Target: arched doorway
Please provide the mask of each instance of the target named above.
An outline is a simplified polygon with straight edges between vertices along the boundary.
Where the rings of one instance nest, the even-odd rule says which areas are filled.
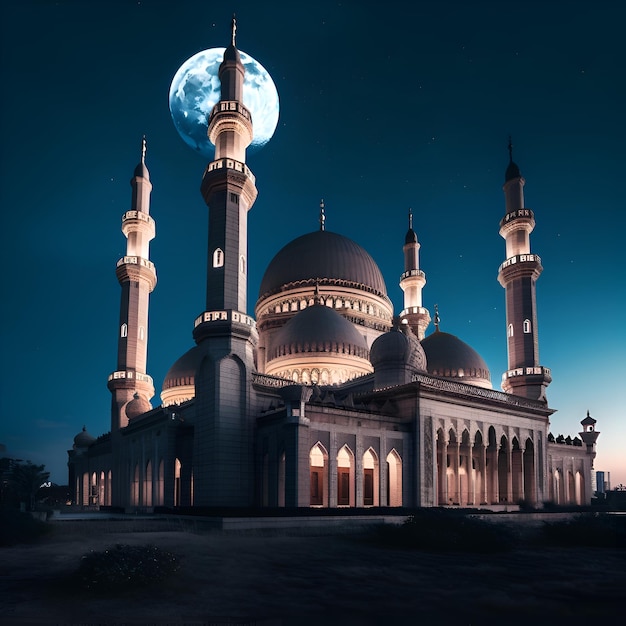
[[[370,447],[363,455],[363,506],[379,506],[379,467],[378,458],[374,450]]]
[[[402,461],[400,456],[394,447],[387,456],[386,460],[387,464],[387,505],[391,507],[398,507],[402,506]]]
[[[328,506],[328,455],[326,450],[319,441],[311,448],[309,457],[310,465],[310,506],[321,507]]]
[[[354,454],[346,444],[339,451],[337,455],[337,506],[355,506],[354,481]]]

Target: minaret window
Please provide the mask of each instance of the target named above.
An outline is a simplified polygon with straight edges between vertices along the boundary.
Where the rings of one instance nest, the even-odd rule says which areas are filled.
[[[122,338],[126,338],[128,333],[128,328],[126,323],[125,323],[121,325],[120,332],[120,337]]]
[[[239,204],[239,196],[235,193],[230,193],[230,201],[235,204]]]
[[[143,326],[140,326],[139,329],[139,338],[140,340],[144,340],[145,338],[145,330]]]
[[[240,272],[243,274],[247,273],[246,272],[246,261],[244,256],[242,254],[240,257]]]
[[[525,319],[523,323],[523,332],[526,334],[531,333],[531,323],[529,319]]]
[[[216,268],[223,267],[224,263],[224,254],[222,250],[223,249],[218,248],[214,251],[213,256],[213,267]]]
[[[507,336],[509,337],[513,337],[514,333],[513,326],[513,324],[509,324],[508,327]]]

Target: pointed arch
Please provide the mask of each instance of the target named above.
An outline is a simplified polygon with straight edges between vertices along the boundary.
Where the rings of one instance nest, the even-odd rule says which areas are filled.
[[[500,444],[497,457],[497,473],[499,500],[500,503],[509,503],[511,500],[511,496],[509,487],[510,465],[510,448],[508,439],[505,435],[501,435]]]
[[[394,447],[386,457],[387,469],[387,505],[391,507],[399,507],[403,505],[402,490],[403,486],[402,481],[402,459],[397,451]]]
[[[224,263],[224,251],[220,248],[216,248],[213,253],[213,268],[218,268],[223,267]]]
[[[323,445],[318,441],[310,450],[309,457],[310,479],[310,506],[319,507],[328,507],[328,453]]]
[[[344,444],[337,454],[337,502],[338,506],[346,506],[355,507],[355,491],[354,487],[355,471],[355,463],[354,454],[348,445]]]
[[[278,507],[286,507],[286,453],[283,449],[279,456],[278,473]]]
[[[139,464],[135,464],[133,472],[133,478],[131,488],[131,503],[134,507],[139,505],[140,475]]]
[[[363,506],[380,506],[379,493],[379,465],[378,456],[371,446],[363,453]]]
[[[527,438],[525,442],[523,457],[524,494],[524,500],[532,505],[536,505],[538,501],[536,490],[535,468],[536,466],[534,444],[530,438]]]
[[[158,468],[157,486],[156,493],[156,500],[155,504],[159,506],[164,506],[164,460],[161,458]]]
[[[174,463],[174,506],[181,506],[181,481],[182,465],[181,461],[177,458],[175,458]]]
[[[151,507],[152,505],[152,490],[153,484],[152,467],[152,463],[149,459],[146,465],[143,483],[143,487],[142,502],[144,506]]]

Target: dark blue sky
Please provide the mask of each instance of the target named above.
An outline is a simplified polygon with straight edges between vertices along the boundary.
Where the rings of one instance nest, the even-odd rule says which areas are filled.
[[[554,375],[548,391],[554,434],[576,434],[588,408],[601,431],[596,468],[612,472],[613,483],[626,483],[624,381],[626,287],[621,258],[626,222],[624,212],[626,57],[622,42],[626,11],[622,2],[536,1],[521,3],[459,1],[382,3],[362,1],[334,2],[112,2],[9,0],[0,8],[3,94],[0,189],[3,240],[0,438],[13,456],[46,464],[56,482],[66,482],[66,452],[83,423],[94,437],[110,430],[108,374],[115,369],[119,295],[114,265],[126,248],[119,221],[130,205],[130,177],[139,158],[142,133],[148,136],[147,162],[154,187],[151,211],[158,229],[150,251],[160,280],[151,298],[148,367],[158,391],[169,366],[192,345],[192,322],[204,307],[207,210],[198,191],[205,162],[182,142],[170,119],[167,99],[170,82],[178,67],[196,51],[228,44],[231,13],[238,14],[238,46],[262,63],[274,78],[281,100],[280,122],[272,142],[249,159],[260,194],[249,216],[249,313],[253,309],[264,268],[283,244],[318,227],[318,201],[325,198],[328,229],[353,238],[379,263],[397,312],[403,307],[399,281],[408,207],[413,208],[427,282],[423,302],[431,311],[438,302],[443,329],[471,344],[488,361],[495,389],[507,365],[503,290],[495,278],[505,250],[497,228],[505,209],[502,191],[509,134],[513,135],[514,157],[526,179],[526,205],[535,211],[537,226],[531,237],[532,250],[543,258],[544,272],[538,282],[540,360]]]

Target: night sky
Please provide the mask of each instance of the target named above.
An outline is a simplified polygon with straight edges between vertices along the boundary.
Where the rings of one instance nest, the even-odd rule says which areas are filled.
[[[258,199],[249,215],[249,314],[253,312],[263,271],[278,249],[296,237],[318,228],[319,199],[326,200],[326,229],[346,235],[364,247],[379,264],[397,313],[403,306],[399,287],[408,209],[412,207],[427,284],[423,292],[425,307],[439,306],[442,328],[473,346],[487,360],[496,390],[507,367],[504,292],[496,277],[506,249],[497,229],[504,212],[503,185],[509,133],[513,137],[514,157],[526,180],[526,204],[537,217],[530,247],[543,259],[544,271],[537,284],[540,363],[552,369],[553,382],[548,389],[552,433],[575,436],[588,409],[599,422],[597,469],[611,472],[612,484],[626,483],[625,334],[626,286],[622,261],[625,221],[626,59],[623,43],[626,4],[619,2],[542,1],[336,2],[62,1],[8,0],[0,8],[2,89],[1,150],[2,289],[0,441],[14,457],[45,464],[56,483],[67,483],[66,453],[83,424],[94,437],[110,430],[109,373],[115,370],[120,291],[114,268],[127,243],[120,229],[122,214],[131,207],[130,177],[140,158],[141,136],[148,136],[147,164],[153,185],[151,211],[158,229],[150,250],[159,281],[150,301],[148,370],[158,391],[169,366],[193,344],[191,333],[195,317],[204,310],[207,210],[198,190],[206,161],[186,146],[172,124],[168,108],[169,83],[180,65],[198,50],[228,45],[232,11],[238,16],[237,46],[258,60],[272,75],[280,96],[280,122],[272,141],[247,160],[257,179]]]

